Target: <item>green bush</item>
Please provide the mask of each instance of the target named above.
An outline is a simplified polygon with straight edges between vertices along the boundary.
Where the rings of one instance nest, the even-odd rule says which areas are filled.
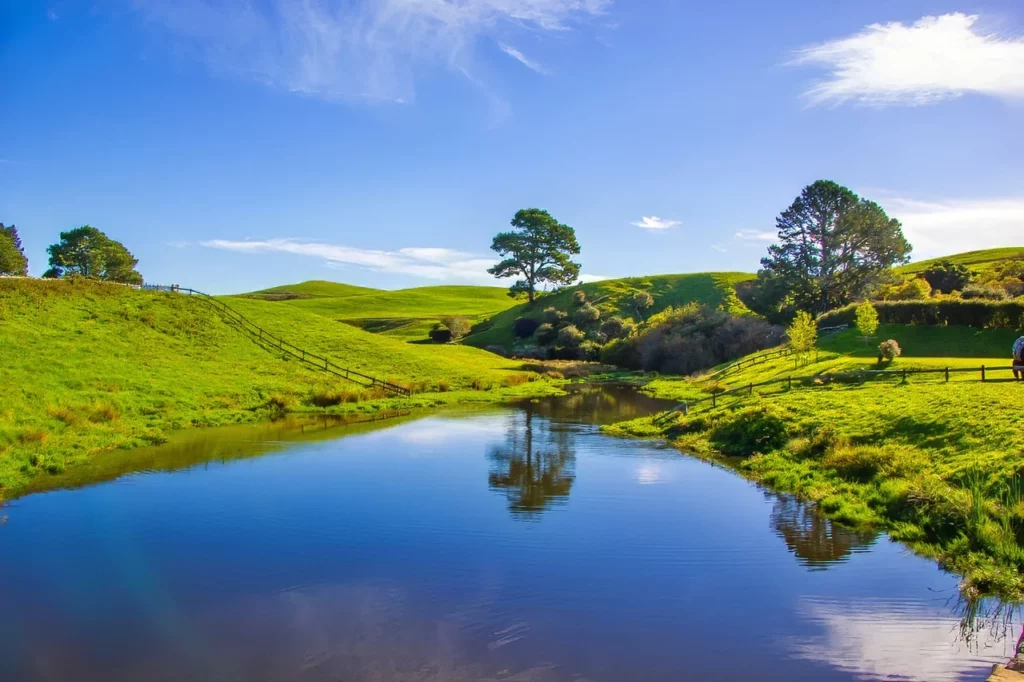
[[[1009,296],[1008,292],[1003,288],[996,286],[970,285],[964,288],[961,295],[964,300],[974,300],[978,299],[987,300],[1006,300]]]
[[[534,333],[534,337],[537,342],[542,345],[547,345],[555,341],[558,335],[558,332],[551,323],[545,323],[540,325]]]
[[[559,330],[557,334],[557,341],[560,346],[569,347],[575,347],[580,345],[584,340],[585,336],[583,332],[573,325],[569,325]]]
[[[452,331],[439,323],[434,325],[432,329],[428,333],[430,340],[436,343],[449,343],[452,339]]]
[[[604,321],[599,330],[605,335],[607,339],[616,339],[622,337],[626,326],[622,318],[617,316],[613,316]]]
[[[580,289],[574,291],[572,299],[574,304],[578,306],[582,306],[586,301],[586,294],[584,290]]]
[[[889,339],[879,344],[879,359],[882,360],[893,361],[901,355],[901,349],[898,343],[895,339]]]
[[[543,314],[544,320],[552,325],[557,325],[567,318],[567,314],[561,311],[560,311],[553,307],[549,307],[544,310]]]
[[[587,303],[576,310],[573,315],[573,322],[578,327],[587,327],[596,323],[600,320],[600,311],[595,307]]]
[[[788,440],[786,419],[776,409],[766,405],[757,405],[740,410],[722,418],[711,431],[709,441],[717,449],[725,455],[744,456],[767,453],[783,447]]]

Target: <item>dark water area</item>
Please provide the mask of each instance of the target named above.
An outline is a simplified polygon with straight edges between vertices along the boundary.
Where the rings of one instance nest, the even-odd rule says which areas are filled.
[[[595,425],[656,411],[663,404],[619,387],[596,387],[563,398],[355,425],[289,423],[191,434],[185,441],[142,452],[142,472],[131,473],[131,459],[118,454],[54,485],[65,489],[28,495],[1,510],[0,541],[0,680],[5,682],[239,680],[447,681],[874,680],[984,680],[992,664],[1010,656],[1018,625],[1006,639],[984,630],[967,642],[961,635],[955,578],[882,536],[843,530],[794,498],[767,493],[731,472],[654,443],[605,437]]]

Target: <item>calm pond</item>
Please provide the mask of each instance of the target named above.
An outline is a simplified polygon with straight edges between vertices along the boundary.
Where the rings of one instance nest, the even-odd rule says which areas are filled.
[[[192,433],[172,446],[110,457],[58,484],[67,489],[28,495],[0,511],[0,678],[5,682],[308,680],[396,682],[484,680],[546,681],[809,680],[984,680],[993,663],[1009,657],[1016,631],[1006,640],[981,631],[971,643],[960,637],[956,579],[884,537],[837,528],[792,498],[767,493],[731,472],[656,444],[602,436],[595,424],[652,412],[662,405],[624,388],[586,388],[569,397],[511,406],[347,426],[279,424]]]

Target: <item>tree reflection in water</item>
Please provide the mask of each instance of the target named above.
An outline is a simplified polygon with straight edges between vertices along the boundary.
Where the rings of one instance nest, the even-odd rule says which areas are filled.
[[[523,411],[515,414],[503,444],[491,447],[487,454],[491,464],[488,480],[491,489],[505,494],[511,512],[518,516],[537,516],[552,504],[561,503],[567,499],[575,478],[575,452],[572,446],[573,433],[546,419],[535,417],[535,406],[527,405]]]
[[[850,554],[864,551],[874,543],[879,533],[850,530],[834,523],[819,513],[814,505],[788,495],[765,494],[769,498],[775,498],[770,520],[774,532],[781,537],[792,552],[801,560],[801,564],[817,570],[826,570],[830,564],[846,560]]]

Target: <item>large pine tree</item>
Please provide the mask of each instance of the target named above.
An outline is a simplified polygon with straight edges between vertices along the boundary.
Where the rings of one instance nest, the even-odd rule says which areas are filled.
[[[769,255],[761,260],[762,269],[759,275],[763,287],[786,297],[792,307],[814,313],[822,313],[860,298],[877,283],[879,276],[894,265],[907,262],[912,247],[904,237],[899,221],[888,217],[880,206],[831,181],[820,180],[804,188],[793,204],[776,219],[779,242],[769,247]]]

